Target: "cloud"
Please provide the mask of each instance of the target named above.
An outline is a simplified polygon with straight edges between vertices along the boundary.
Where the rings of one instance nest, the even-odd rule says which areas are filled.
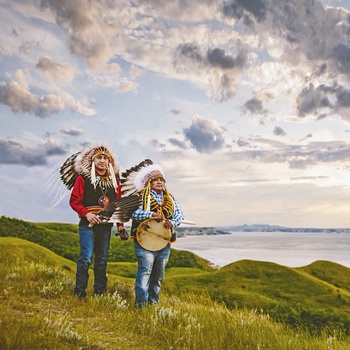
[[[72,99],[69,104],[70,108],[72,112],[78,112],[84,115],[89,116],[96,115],[96,110],[90,106],[95,104],[95,102],[93,99],[85,98],[80,100],[77,101]]]
[[[273,131],[274,135],[279,136],[284,136],[286,135],[285,131],[280,127],[276,126],[275,127]]]
[[[47,77],[50,82],[55,82],[60,81],[65,83],[69,83],[73,80],[74,76],[74,68],[69,64],[60,64],[54,61],[51,57],[45,55],[40,57],[38,63],[36,64],[36,68],[42,71]]]
[[[328,86],[324,84],[320,84],[316,89],[311,82],[309,86],[304,88],[299,95],[296,100],[298,114],[301,118],[308,114],[317,114],[325,109],[334,108],[334,111],[338,111],[342,109],[350,109],[350,90],[336,84],[336,83],[332,86]],[[345,119],[349,119],[346,114],[342,117]]]
[[[210,85],[212,98],[220,102],[226,101],[235,97],[239,73],[248,65],[248,59],[244,49],[238,48],[236,55],[233,55],[220,48],[202,48],[194,43],[184,43],[175,48],[173,65],[179,74],[187,73],[193,70],[201,75],[207,75]]]
[[[225,143],[224,136],[223,137],[224,129],[214,120],[204,119],[198,116],[192,118],[192,123],[190,127],[184,129],[184,133],[185,137],[189,140],[191,144],[198,152],[203,153],[211,153],[218,150],[222,149]]]
[[[181,110],[177,109],[174,109],[174,108],[170,110],[170,113],[176,115],[177,115],[181,114]]]
[[[350,160],[350,145],[346,142],[341,141],[321,142],[312,142],[306,145],[290,145],[277,141],[258,138],[254,138],[247,142],[241,141],[237,143],[239,147],[250,146],[250,150],[244,149],[246,150],[233,151],[227,154],[235,161],[241,161],[254,162],[263,164],[276,163],[287,163],[291,169],[306,169],[319,164],[338,162],[346,162]],[[313,137],[310,133],[307,137]]]
[[[261,114],[266,112],[263,107],[263,105],[262,101],[256,98],[253,98],[249,100],[243,105],[243,110],[246,111],[250,112],[252,114]]]
[[[57,24],[61,27],[63,31],[69,35],[69,46],[71,53],[85,60],[93,70],[97,71],[105,67],[107,62],[114,57],[109,39],[111,31],[116,30],[115,25],[109,21],[110,17],[108,14],[108,4],[105,8],[96,1],[92,7],[88,2],[82,1],[64,1],[64,7],[61,1],[51,0],[41,3],[42,9],[50,9],[55,15]]]
[[[84,130],[80,129],[73,127],[75,128],[69,129],[59,129],[59,133],[63,135],[72,136],[77,137],[83,134],[84,132]]]
[[[313,134],[308,134],[303,138],[298,141],[303,141],[309,138],[312,138],[313,136]]]
[[[235,1],[227,1],[224,5],[222,10],[224,15],[231,18],[235,18],[242,21],[247,25],[251,25],[253,21],[252,20],[251,16],[259,22],[263,21],[266,17],[266,13],[267,9],[264,1],[260,0],[252,1],[237,0]]]
[[[185,149],[187,148],[186,143],[177,139],[173,138],[169,138],[168,141],[173,145],[181,149]]]
[[[44,118],[56,113],[63,111],[64,107],[64,101],[58,96],[52,94],[48,94],[41,97],[37,95],[30,93],[25,86],[23,86],[16,82],[0,82],[0,103],[4,104],[10,107],[14,113],[28,113],[33,114],[41,118]]]
[[[236,67],[240,67],[241,68],[245,66],[246,61],[246,57],[244,53],[245,52],[241,52],[235,57],[225,52],[225,50],[218,48],[214,48],[216,49],[209,49],[207,53],[206,60],[207,60],[209,65],[213,67],[220,68],[224,70],[228,69],[232,69]]]
[[[345,73],[348,77],[350,74],[350,48],[349,44],[347,45],[343,44],[339,44],[334,47],[333,51],[333,55],[332,55],[337,65],[336,65],[340,73]]]
[[[49,164],[47,159],[49,156],[62,155],[66,153],[66,149],[58,145],[52,140],[48,140],[44,143],[36,146],[37,147],[28,147],[17,141],[9,138],[5,139],[0,137],[0,164],[13,164],[29,166],[29,167],[33,166],[44,165]]]
[[[138,84],[132,81],[128,80],[121,81],[118,88],[119,92],[123,93],[127,93],[131,91],[137,91]]]
[[[249,147],[250,145],[250,143],[244,140],[240,139],[239,138],[236,142],[236,144],[240,147]]]
[[[302,117],[308,114],[317,113],[319,109],[322,109],[327,107],[331,107],[331,103],[328,98],[325,94],[326,93],[319,88],[315,89],[313,84],[309,84],[309,86],[303,89],[300,94],[297,98],[297,105],[298,115]]]
[[[325,6],[319,1],[312,2],[292,0],[287,3],[276,0],[255,1],[227,0],[221,10],[226,18],[234,18],[236,27],[243,25],[242,33],[254,33],[258,38],[259,43],[269,56],[269,60],[275,65],[279,61],[283,61],[285,68],[289,69],[293,68],[293,74],[289,76],[289,82],[294,83],[293,90],[299,87],[295,78],[305,76],[310,85],[302,90],[300,89],[296,108],[299,116],[303,117],[316,113],[325,108],[340,114],[345,120],[347,112],[339,109],[339,107],[348,108],[348,94],[345,90],[342,98],[337,98],[337,104],[333,105],[330,97],[320,89],[312,88],[312,86],[319,86],[321,79],[329,85],[336,80],[341,87],[341,80],[347,83],[350,73],[350,47],[348,36],[350,30],[349,11],[342,8],[333,8],[329,6]],[[276,82],[280,77],[275,76]],[[254,74],[255,69],[249,73]],[[257,45],[255,50],[260,50]]]

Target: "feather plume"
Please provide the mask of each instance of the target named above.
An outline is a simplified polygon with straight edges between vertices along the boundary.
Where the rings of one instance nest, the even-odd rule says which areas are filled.
[[[145,159],[137,165],[127,170],[121,174],[121,184],[122,194],[125,195],[129,195],[134,193],[138,191],[138,190],[140,190],[135,187],[135,178],[140,171],[145,168],[153,164],[152,160],[148,159]]]
[[[97,214],[103,222],[128,222],[131,218],[132,215],[141,204],[142,202],[141,197],[137,195],[132,195],[120,198],[113,201],[104,208],[100,210]]]
[[[75,169],[75,166],[74,166],[76,159],[80,152],[77,152],[69,157],[63,164],[60,169],[60,177],[65,186],[70,190],[73,186],[76,178],[79,174]]]

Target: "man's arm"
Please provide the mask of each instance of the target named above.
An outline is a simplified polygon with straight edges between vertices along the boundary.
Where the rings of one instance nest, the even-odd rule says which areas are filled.
[[[141,206],[132,214],[132,218],[136,220],[142,221],[151,217],[153,213],[152,211],[145,211],[141,208],[143,207]]]
[[[76,179],[71,193],[70,200],[70,206],[71,206],[73,210],[77,212],[79,216],[84,217],[89,212],[85,207],[82,202],[82,201],[84,197],[84,189],[85,183],[83,178],[80,174]]]
[[[174,215],[172,219],[169,221],[172,223],[173,227],[175,227],[179,226],[182,220],[184,220],[184,215],[177,201],[173,198],[172,197],[174,204]]]

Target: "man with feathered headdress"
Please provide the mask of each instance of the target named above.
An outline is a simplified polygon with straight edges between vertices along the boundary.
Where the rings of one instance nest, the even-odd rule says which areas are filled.
[[[155,164],[150,160],[145,160],[144,162],[122,174],[126,178],[121,180],[126,189],[131,182],[131,188],[135,189],[142,198],[142,204],[132,215],[131,237],[134,238],[134,248],[138,263],[138,269],[136,274],[135,287],[135,306],[140,309],[145,306],[158,303],[166,265],[170,256],[170,243],[174,242],[176,238],[174,229],[185,218],[178,203],[168,191],[165,185],[164,171],[160,165]],[[157,222],[167,231],[169,231],[169,236],[154,229],[153,222]]]
[[[119,168],[117,160],[106,146],[98,144],[94,146],[86,148],[68,158],[60,170],[62,180],[68,189],[72,189],[70,197],[70,205],[79,216],[80,255],[77,262],[76,282],[74,293],[78,298],[85,299],[89,276],[89,268],[94,253],[94,294],[101,297],[106,291],[107,279],[106,272],[109,246],[110,242],[112,223],[103,222],[98,213],[110,203],[121,197],[121,188],[119,178]],[[117,222],[118,230],[122,238],[127,239],[128,237],[122,222]]]

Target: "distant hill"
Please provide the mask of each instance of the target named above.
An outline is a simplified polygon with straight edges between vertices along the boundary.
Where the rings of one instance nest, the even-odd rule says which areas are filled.
[[[243,225],[215,227],[198,227],[194,226],[188,227],[178,227],[177,230],[179,237],[194,235],[214,235],[229,234],[232,232],[309,232],[316,233],[320,232],[329,233],[338,233],[343,232],[350,233],[350,228],[314,228],[292,227],[286,227],[277,225],[259,224],[250,224],[252,225],[243,224]]]
[[[329,233],[346,232],[350,232],[350,228],[314,228],[292,227],[287,227],[275,225],[261,224],[255,224],[251,225],[243,224],[245,225],[229,226],[221,227],[217,228],[225,232],[282,232],[325,232]]]
[[[177,236],[178,237],[183,237],[189,235],[216,235],[229,234],[229,232],[220,228],[210,227],[181,227],[181,226],[176,228]]]
[[[201,235],[216,235],[229,234],[233,232],[293,232],[326,233],[338,233],[343,232],[350,233],[350,228],[314,228],[292,227],[286,227],[277,225],[259,224],[254,224],[250,225],[244,224],[243,225],[215,227],[198,227],[194,226],[186,227],[181,227],[181,226],[176,229],[178,237],[190,236]]]

